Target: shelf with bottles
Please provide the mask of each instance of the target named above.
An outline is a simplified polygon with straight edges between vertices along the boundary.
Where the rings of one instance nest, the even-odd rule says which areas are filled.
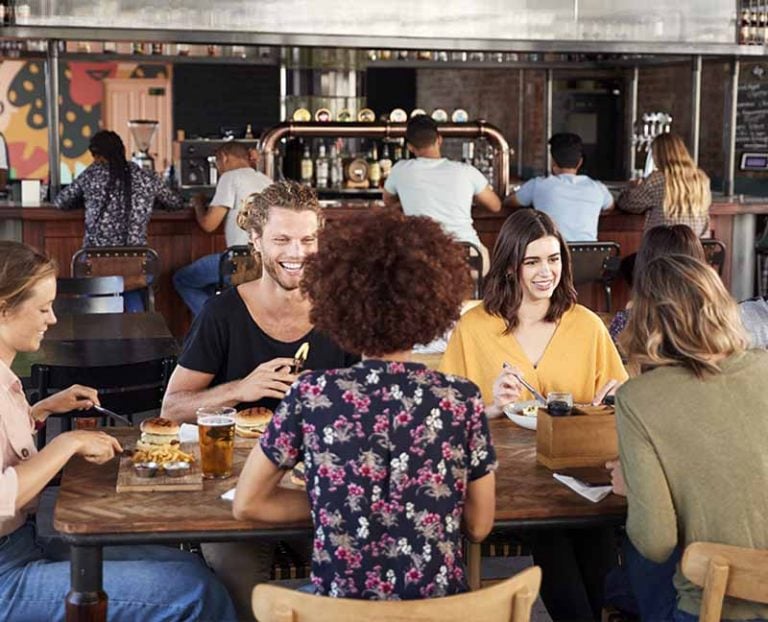
[[[762,0],[742,0],[739,2],[738,43],[742,45],[764,45],[768,44],[768,1]]]
[[[355,123],[325,122],[286,122],[270,129],[262,137],[262,157],[265,173],[274,178],[282,177],[296,180],[316,188],[321,195],[328,190],[345,191],[345,195],[363,194],[382,189],[391,168],[400,160],[410,157],[404,141],[406,124],[385,122]],[[486,175],[490,183],[502,196],[506,196],[509,178],[510,148],[498,129],[481,121],[474,122],[438,124],[438,130],[443,137],[443,153],[449,158],[466,162],[473,165]]]

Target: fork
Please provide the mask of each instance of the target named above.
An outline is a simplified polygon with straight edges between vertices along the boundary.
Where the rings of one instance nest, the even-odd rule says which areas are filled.
[[[514,371],[511,372],[518,381],[532,394],[535,399],[543,405],[547,404],[546,398],[539,392],[518,373]],[[511,369],[512,366],[508,363],[504,361],[503,366],[504,369]]]

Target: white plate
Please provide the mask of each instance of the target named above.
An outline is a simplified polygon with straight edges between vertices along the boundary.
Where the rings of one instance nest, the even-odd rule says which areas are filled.
[[[524,428],[532,430],[536,430],[537,424],[537,416],[527,416],[522,414],[523,407],[539,403],[535,400],[529,400],[510,404],[504,407],[504,412],[509,419],[516,424]]]

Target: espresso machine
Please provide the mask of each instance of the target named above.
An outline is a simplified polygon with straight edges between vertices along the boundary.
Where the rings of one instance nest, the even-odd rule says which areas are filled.
[[[138,150],[132,154],[131,160],[141,168],[150,171],[155,171],[154,159],[149,153],[150,146],[157,129],[158,121],[154,120],[129,120],[128,125]]]

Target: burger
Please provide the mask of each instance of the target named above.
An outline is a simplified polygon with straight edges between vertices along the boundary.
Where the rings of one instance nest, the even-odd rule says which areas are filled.
[[[160,417],[143,420],[140,426],[141,436],[137,444],[137,448],[142,449],[151,449],[155,447],[169,446],[180,442],[179,435],[180,426],[176,423],[168,419]]]
[[[290,472],[290,475],[289,475],[291,483],[297,486],[304,488],[306,487],[306,479],[305,462],[298,462],[293,468]]]
[[[255,407],[235,413],[235,431],[238,436],[246,438],[259,438],[264,432],[272,417],[273,413],[270,409],[262,407]]]

